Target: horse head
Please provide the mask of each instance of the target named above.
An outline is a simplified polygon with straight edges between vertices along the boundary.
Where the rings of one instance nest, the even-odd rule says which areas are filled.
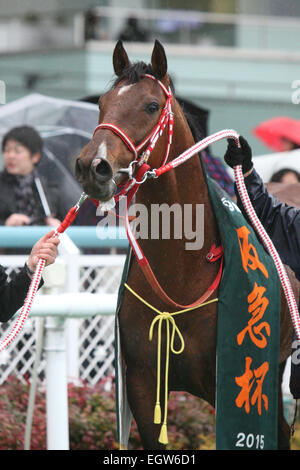
[[[129,172],[128,168],[132,168],[132,163],[138,161],[146,147],[152,132],[159,121],[167,100],[170,81],[167,71],[167,60],[163,46],[156,40],[152,53],[151,64],[146,65],[143,61],[132,65],[120,40],[115,47],[113,55],[113,64],[115,73],[117,77],[111,89],[99,98],[100,113],[98,125],[91,140],[83,150],[76,162],[76,177],[88,195],[100,201],[107,201],[115,195],[118,185],[122,184],[128,177]],[[151,167],[159,166],[163,147],[166,143],[167,136],[163,135],[157,143],[157,147],[151,156]]]

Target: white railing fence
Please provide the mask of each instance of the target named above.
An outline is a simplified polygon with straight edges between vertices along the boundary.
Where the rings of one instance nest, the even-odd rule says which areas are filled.
[[[111,242],[114,247],[109,254],[89,254],[83,255],[67,236],[61,236],[62,242],[60,246],[60,255],[53,266],[46,267],[43,276],[45,283],[38,293],[32,307],[30,314],[17,338],[5,349],[0,354],[0,384],[4,383],[11,374],[23,382],[28,379],[31,383],[26,423],[25,440],[25,450],[30,449],[30,439],[36,389],[39,385],[46,388],[47,433],[47,450],[69,450],[68,408],[67,385],[69,381],[79,384],[83,381],[91,385],[96,384],[102,377],[114,375],[114,328],[117,297],[125,260],[125,254],[113,254],[117,246],[126,247],[124,243]],[[23,266],[27,256],[21,255],[0,255],[0,263],[6,267],[9,275],[18,270]],[[289,373],[287,369],[283,386],[286,413],[289,420],[292,407],[288,387]],[[0,337],[3,339],[14,323],[13,319],[6,324],[0,324]],[[0,229],[0,248],[2,238],[5,234]],[[32,246],[32,240],[28,240],[28,246]]]
[[[114,323],[118,289],[120,284],[125,258],[125,254],[114,254],[119,246],[124,247],[124,240],[104,243],[107,254],[83,254],[67,234],[60,236],[59,255],[55,263],[44,270],[43,275],[44,284],[37,294],[28,317],[22,330],[12,343],[0,353],[0,384],[4,383],[11,374],[23,382],[29,380],[31,384],[29,395],[24,442],[24,449],[29,451],[36,391],[38,386],[46,387],[47,441],[47,450],[69,450],[68,400],[67,389],[68,382],[95,384],[102,378],[114,374]],[[3,227],[0,231],[0,246],[5,247],[4,240],[10,240],[12,246],[14,236],[24,248],[32,246],[44,233],[26,233],[31,236],[24,242],[21,228],[10,232],[12,238],[7,237],[8,231]],[[28,255],[5,255],[0,255],[0,264],[4,266],[9,277],[23,266]],[[0,324],[0,334],[3,339],[13,326],[17,313],[7,324]],[[101,241],[95,239],[95,229],[87,229],[91,236],[90,246],[95,247],[95,242],[99,242],[98,253],[101,249]],[[80,238],[86,243],[87,232],[80,231]],[[37,232],[43,232],[44,228],[36,228]],[[110,250],[106,249],[109,244],[115,247]]]
[[[92,385],[97,383],[103,376],[113,374],[114,370],[113,364],[114,358],[114,315],[101,315],[89,316],[83,308],[82,315],[78,314],[76,318],[66,318],[65,325],[67,356],[67,375],[69,381],[83,380]],[[66,282],[59,288],[61,292],[72,293],[86,293],[97,294],[97,299],[101,299],[101,294],[117,294],[120,283],[125,257],[124,255],[80,255],[74,256],[60,256],[55,263],[63,263],[66,270]],[[23,329],[15,340],[4,350],[0,354],[0,385],[12,374],[18,377],[20,381],[25,382],[26,377],[30,379],[35,357],[38,329],[38,313],[29,315]],[[8,275],[18,271],[24,264],[27,256],[7,255],[1,255],[1,264],[7,268]],[[45,355],[43,351],[39,367],[39,378],[42,382],[45,377]],[[14,319],[6,324],[0,325],[0,337],[4,338],[6,333],[12,326]],[[37,293],[37,300],[41,296],[47,294],[49,290],[46,282],[44,287]],[[48,293],[49,300],[49,316],[51,316],[51,298]],[[62,295],[62,312],[64,299]]]

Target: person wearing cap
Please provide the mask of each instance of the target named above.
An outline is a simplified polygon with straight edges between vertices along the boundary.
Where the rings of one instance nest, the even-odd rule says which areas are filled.
[[[44,179],[39,177],[36,166],[37,166],[41,158],[43,147],[43,142],[38,132],[33,128],[29,126],[20,126],[12,129],[4,135],[2,142],[2,147],[5,170],[0,173],[0,225],[13,226],[36,225],[47,225],[57,227],[66,214],[63,211],[62,203],[58,187],[51,185]],[[45,205],[41,196],[41,186],[44,197],[46,197],[47,205],[50,210],[47,214],[45,210]],[[40,186],[36,183],[40,181]]]
[[[46,262],[46,266],[54,263],[58,253],[58,248],[59,241],[58,236],[54,236],[55,232],[52,230],[38,241],[35,243],[23,268],[8,281],[8,277],[3,266],[0,265],[0,322],[7,322],[24,303],[35,269],[39,259],[44,259]],[[40,287],[43,284],[41,280]]]
[[[224,156],[225,161],[232,169],[237,165],[242,165],[242,169],[245,185],[252,205],[257,215],[273,243],[283,263],[288,266],[294,271],[296,277],[300,282],[300,210],[281,202],[278,198],[268,193],[263,181],[255,169],[252,160],[252,152],[250,144],[241,136],[239,137],[240,147],[238,147],[233,139],[228,139],[228,144],[226,152]],[[295,399],[300,398],[300,364],[291,362],[291,368],[290,390]],[[237,198],[237,204],[245,215],[245,212],[235,184],[235,190]],[[299,348],[299,343],[294,332],[293,350]]]

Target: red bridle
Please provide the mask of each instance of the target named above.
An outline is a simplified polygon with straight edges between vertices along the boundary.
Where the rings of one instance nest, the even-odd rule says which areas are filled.
[[[174,167],[181,163],[192,155],[181,155],[171,162],[167,164],[173,133],[173,115],[171,106],[172,102],[172,97],[171,90],[166,88],[161,81],[148,74],[144,76],[157,82],[164,92],[166,96],[166,103],[157,124],[151,133],[136,147],[132,141],[119,127],[111,123],[104,122],[96,127],[94,134],[100,129],[108,129],[120,137],[127,147],[134,155],[134,159],[126,170],[122,169],[128,173],[129,180],[114,197],[114,201],[118,201],[122,196],[127,195],[126,204],[125,225],[127,236],[139,265],[152,288],[162,300],[173,307],[182,308],[193,307],[207,300],[217,287],[221,278],[223,262],[223,257],[222,248],[213,245],[207,258],[208,262],[214,262],[221,257],[220,267],[216,278],[212,284],[202,296],[195,302],[187,306],[184,306],[173,301],[162,288],[156,278],[149,264],[149,263],[135,237],[129,222],[128,211],[130,204],[140,185],[149,177],[157,177],[159,172],[163,173],[170,170],[174,163]],[[168,143],[164,158],[160,167],[156,169],[151,169],[147,162],[152,151],[167,125],[168,123]],[[138,168],[135,177],[133,177],[132,164],[136,164]],[[140,154],[140,153],[148,142],[148,148]]]
[[[125,171],[128,172],[129,179],[133,180],[132,171],[132,165],[136,163],[138,167],[140,167],[147,162],[151,153],[155,147],[158,139],[162,134],[168,124],[168,142],[166,151],[161,166],[165,165],[169,155],[173,134],[173,123],[174,121],[172,109],[172,95],[170,87],[167,88],[164,84],[153,76],[146,73],[143,77],[152,79],[154,81],[161,87],[166,96],[166,102],[157,124],[151,132],[139,145],[135,146],[131,138],[115,124],[107,122],[103,122],[96,127],[93,136],[99,129],[107,129],[111,131],[119,137],[120,137],[127,147],[134,155],[134,159]],[[122,189],[122,195],[129,191],[129,190],[132,185],[130,182]],[[142,152],[142,151],[148,142],[148,147]],[[150,169],[150,167],[145,168],[145,170]]]

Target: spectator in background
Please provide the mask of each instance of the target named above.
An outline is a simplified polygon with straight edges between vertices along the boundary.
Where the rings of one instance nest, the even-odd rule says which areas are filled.
[[[2,146],[5,170],[0,173],[0,224],[8,226],[41,225],[45,225],[57,227],[64,216],[63,209],[60,202],[60,197],[59,188],[49,184],[43,179],[39,177],[36,167],[41,159],[43,147],[43,143],[41,137],[35,129],[29,126],[20,126],[12,129],[3,137]],[[43,199],[43,193],[46,198],[46,205]],[[42,189],[37,185],[40,182]],[[46,209],[49,208],[50,212]]]
[[[86,11],[85,18],[85,41],[98,39],[97,34],[97,30],[98,18],[96,14],[93,9]]]
[[[295,170],[289,168],[285,168],[280,170],[273,174],[270,180],[270,182],[275,182],[287,184],[298,183],[300,182],[300,174]]]
[[[125,26],[123,30],[120,34],[118,39],[122,41],[133,42],[146,42],[147,40],[147,35],[145,31],[140,28],[138,24],[138,20],[134,17],[129,17],[126,22]]]
[[[96,40],[105,40],[109,39],[107,32],[107,23],[104,18],[100,15],[98,8],[92,8],[87,11],[84,16],[84,31],[85,41]]]
[[[282,147],[282,151],[290,151],[295,150],[300,148],[299,144],[289,138],[282,137],[281,139]]]

